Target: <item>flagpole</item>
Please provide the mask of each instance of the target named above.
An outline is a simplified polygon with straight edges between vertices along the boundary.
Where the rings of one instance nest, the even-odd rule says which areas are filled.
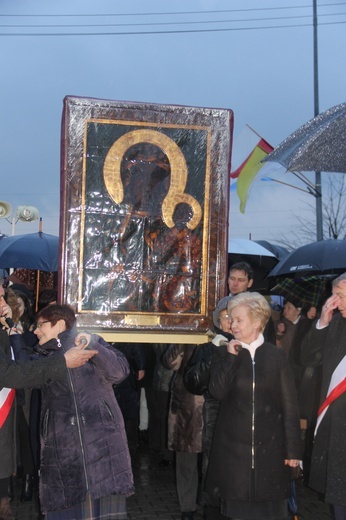
[[[313,0],[313,46],[314,68],[314,116],[316,117],[319,113],[319,94],[318,71],[318,45],[317,22],[317,0]],[[316,236],[318,241],[323,240],[322,209],[322,195],[321,172],[315,172],[316,202]]]

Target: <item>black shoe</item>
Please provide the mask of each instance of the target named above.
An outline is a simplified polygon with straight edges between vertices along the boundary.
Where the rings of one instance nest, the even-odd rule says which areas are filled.
[[[194,514],[195,511],[189,511],[187,512],[182,512],[181,515],[181,520],[193,520]]]
[[[23,502],[32,500],[33,492],[33,488],[34,482],[33,475],[29,474],[27,474],[22,476],[22,487],[20,500]]]
[[[13,501],[14,497],[14,488],[13,477],[11,476],[9,480],[8,489],[8,497],[10,502]]]

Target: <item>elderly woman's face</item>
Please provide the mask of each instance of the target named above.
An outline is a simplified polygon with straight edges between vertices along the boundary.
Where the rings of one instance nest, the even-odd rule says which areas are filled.
[[[232,332],[235,338],[245,343],[249,344],[253,341],[257,339],[261,331],[261,324],[259,320],[254,320],[251,315],[249,307],[245,305],[239,305],[231,310],[231,322]]]
[[[227,312],[227,309],[223,309],[225,310],[220,311],[219,316],[220,329],[224,332],[230,333],[232,332],[231,327],[231,319]]]
[[[300,309],[294,306],[291,302],[287,301],[284,305],[283,312],[284,317],[290,321],[295,322],[298,318],[300,314]]]

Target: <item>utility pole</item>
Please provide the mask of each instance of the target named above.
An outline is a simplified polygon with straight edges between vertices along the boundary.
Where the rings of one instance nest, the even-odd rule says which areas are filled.
[[[319,113],[319,94],[318,71],[318,45],[317,22],[317,0],[313,0],[313,47],[314,69],[314,116],[316,117]],[[316,232],[317,240],[323,240],[322,209],[322,193],[321,172],[315,172],[316,200]]]

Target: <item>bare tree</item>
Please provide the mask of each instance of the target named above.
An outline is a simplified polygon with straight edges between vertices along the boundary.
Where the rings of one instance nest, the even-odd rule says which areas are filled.
[[[326,174],[326,182],[328,190],[326,190],[326,195],[323,194],[323,226],[324,238],[345,239],[346,237],[346,193],[344,192],[345,184],[345,175],[337,173],[333,174]]]
[[[346,178],[344,174],[336,173],[324,173],[322,176],[323,180],[322,189],[322,207],[323,229],[323,235],[324,239],[332,238],[346,240],[346,195],[345,188]],[[291,250],[316,240],[316,205],[312,202],[306,202],[307,209],[305,217],[298,215],[294,216],[299,224],[290,232],[292,238],[288,241],[283,240],[281,236],[278,243]]]

